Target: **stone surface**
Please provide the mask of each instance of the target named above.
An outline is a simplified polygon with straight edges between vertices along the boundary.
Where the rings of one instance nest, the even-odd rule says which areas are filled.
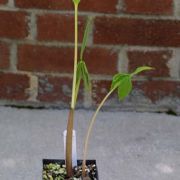
[[[133,112],[129,113],[115,112],[100,112],[91,137],[88,159],[97,159],[100,178],[102,180],[151,180],[178,180],[180,176],[179,166],[180,166],[180,118],[178,117],[162,114],[140,113]],[[1,161],[0,166],[0,179],[5,180],[10,180],[14,179],[21,180],[26,180],[41,179],[42,163],[42,158],[63,158],[62,132],[66,127],[66,123],[68,110],[35,110],[8,108],[0,107],[0,157]],[[82,158],[82,149],[83,139],[89,120],[93,113],[92,111],[79,110],[76,114],[75,127],[77,131],[78,151],[78,157]]]

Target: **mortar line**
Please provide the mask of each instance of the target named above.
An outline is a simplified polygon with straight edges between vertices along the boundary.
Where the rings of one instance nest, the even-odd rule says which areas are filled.
[[[27,40],[29,39],[22,40],[16,39],[0,38],[0,41],[8,43],[17,43],[17,45],[21,45],[25,44],[41,46],[41,45],[44,46],[64,47],[73,47],[73,43],[69,42],[51,41],[52,42],[48,41]],[[89,45],[86,47],[93,48],[104,48],[118,50],[123,47],[126,46],[129,48],[127,49],[138,50],[171,50],[180,49],[180,47],[173,47],[155,46],[145,46],[135,45],[121,44],[117,45],[109,44],[111,45],[99,44],[94,44],[90,45],[89,47]],[[79,44],[79,48],[81,45],[82,44]]]
[[[174,14],[175,18],[179,19],[180,15],[180,4],[179,0],[174,0],[173,2]]]
[[[38,76],[32,75],[34,74],[29,74],[30,83],[29,81],[30,85],[30,86],[27,90],[27,91],[29,95],[28,101],[36,102],[37,101],[38,91]]]
[[[67,77],[68,78],[72,78],[72,74],[68,73],[62,73],[60,74],[56,72],[51,73],[49,72],[37,72],[25,71],[20,70],[16,71],[16,73],[21,74],[25,74],[29,76],[31,75],[41,77],[47,76],[52,77],[56,77],[63,78]],[[93,74],[89,73],[91,74],[91,79],[94,80],[106,80],[111,81],[113,76],[113,75],[97,74]],[[178,81],[179,83],[180,79],[180,78],[164,77],[152,77],[151,81],[152,80],[156,80],[155,81],[157,80],[168,81],[166,80],[171,81]],[[142,76],[137,76],[133,79],[142,80],[146,80],[146,81],[150,78]],[[1,72],[7,73],[11,73],[13,71],[9,70],[1,70]]]
[[[11,8],[15,8],[15,5],[14,0],[8,0],[7,6]]]
[[[128,60],[129,62],[127,55],[127,46],[125,46],[121,48],[118,55],[118,72],[123,73],[121,72],[126,73],[128,72],[128,63],[129,65]]]
[[[125,6],[124,1],[125,0],[118,0],[117,6],[116,7],[118,14],[123,13],[124,9],[124,4]]]
[[[80,11],[79,14],[81,16],[87,16],[89,15],[99,17],[109,17],[116,18],[114,17],[121,18],[125,18],[138,19],[142,19],[146,20],[150,19],[155,20],[180,20],[180,19],[179,15],[178,17],[171,15],[145,15],[147,14],[139,15],[119,13],[115,14],[111,13],[102,13],[94,12]],[[4,6],[0,7],[0,10],[18,11],[21,11],[31,13],[33,12],[39,15],[46,14],[52,14],[69,15],[73,15],[74,13],[74,11],[70,10],[60,10],[42,9],[35,8],[29,9],[14,7],[12,10],[12,7],[2,7]]]
[[[27,37],[27,39],[32,40],[36,40],[37,36],[37,24],[36,20],[37,22],[36,15],[33,11],[30,15],[29,20],[28,27],[29,25],[29,37]]]
[[[10,70],[13,72],[17,72],[17,45],[14,43],[13,42],[10,46]]]

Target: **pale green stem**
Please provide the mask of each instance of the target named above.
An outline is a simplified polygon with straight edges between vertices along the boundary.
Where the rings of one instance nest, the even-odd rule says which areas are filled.
[[[76,84],[75,99],[75,104],[76,104],[78,96],[79,89],[80,85],[80,81],[82,80],[78,80],[78,82]]]
[[[77,73],[77,69],[78,53],[78,5],[76,4],[74,4],[75,8],[75,42],[74,57],[74,71],[73,80],[72,95],[71,108],[73,109],[75,108],[76,100],[76,85]]]
[[[90,135],[94,124],[96,119],[97,115],[104,104],[105,102],[108,98],[113,92],[116,88],[115,88],[111,90],[105,97],[99,105],[97,109],[90,122],[90,123],[87,134],[86,135],[84,147],[83,156],[83,165],[82,163],[83,171],[83,176],[85,176],[85,171],[86,161],[88,146]]]

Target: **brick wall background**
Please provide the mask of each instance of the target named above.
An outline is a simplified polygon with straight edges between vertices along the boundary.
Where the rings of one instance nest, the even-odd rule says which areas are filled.
[[[103,97],[107,92],[110,86],[112,75],[118,72],[124,72],[131,71],[141,65],[148,65],[156,67],[156,71],[145,73],[135,78],[134,83],[135,88],[131,94],[124,102],[120,103],[117,99],[115,94],[107,101],[106,106],[112,109],[121,110],[155,111],[158,112],[173,111],[180,114],[180,4],[179,0],[106,0],[101,1],[93,0],[81,0],[80,10],[79,27],[80,31],[79,40],[81,40],[86,18],[89,15],[93,16],[93,24],[86,52],[85,57],[89,70],[92,75],[93,89],[91,98],[85,93],[83,88],[81,88],[78,104],[79,107],[94,107]],[[40,107],[68,107],[70,101],[73,63],[73,6],[71,0],[0,0],[0,105],[10,105]]]

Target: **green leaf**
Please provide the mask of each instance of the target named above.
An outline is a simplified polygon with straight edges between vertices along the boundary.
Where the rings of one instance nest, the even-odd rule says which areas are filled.
[[[91,83],[90,78],[85,62],[81,60],[81,62],[80,60],[77,66],[77,77],[76,84],[80,83],[78,82],[82,80],[83,80],[84,85],[86,90],[90,91],[91,89]]]
[[[121,80],[125,77],[130,75],[126,74],[123,74],[117,73],[119,74],[114,75],[111,86],[111,90],[117,88],[121,82]]]
[[[132,80],[130,76],[127,76],[125,77],[121,80],[119,85],[118,88],[118,96],[120,100],[122,100],[129,95],[129,94],[132,90]]]
[[[126,97],[127,97],[130,92],[131,92],[132,88],[132,79],[130,74],[122,74],[118,73],[120,74],[116,74],[113,78],[111,86],[111,90],[114,89],[118,89],[118,96],[120,100],[122,100]]]
[[[82,75],[82,71],[81,73],[82,65],[81,60],[77,65],[77,75],[76,84],[80,79],[81,81]]]
[[[80,2],[80,0],[73,0],[74,4],[78,5]]]
[[[120,100],[122,100],[129,95],[129,94],[132,90],[132,77],[137,74],[143,71],[150,70],[154,69],[151,67],[145,66],[144,66],[137,68],[133,73],[129,74],[123,74],[117,73],[119,74],[114,75],[111,86],[111,90],[119,89],[118,90],[118,96]]]
[[[143,67],[138,67],[132,74],[131,72],[131,76],[137,75],[138,74],[142,72],[142,71],[153,70],[154,68],[147,66],[141,66]]]
[[[87,21],[84,33],[82,44],[81,46],[80,57],[81,61],[83,58],[83,54],[87,44],[88,37],[90,30],[92,18],[89,17]]]

